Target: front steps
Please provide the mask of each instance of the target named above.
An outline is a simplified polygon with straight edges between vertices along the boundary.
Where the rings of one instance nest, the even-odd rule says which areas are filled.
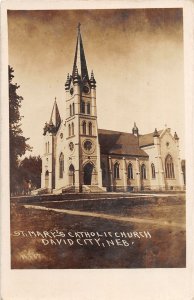
[[[107,191],[105,187],[100,187],[96,185],[83,185],[82,187],[82,191],[88,193],[102,193]]]
[[[60,194],[69,193],[80,193],[79,188],[72,185],[67,185],[69,186],[65,186],[55,189],[51,190],[47,188],[42,188],[35,190],[31,192],[31,195],[35,195],[50,194],[52,193],[56,195]],[[82,193],[100,193],[107,192],[107,190],[105,187],[101,187],[96,185],[82,185]]]
[[[96,185],[82,185],[82,193],[102,193],[107,191],[105,187],[100,187]],[[67,185],[69,186],[62,187],[58,189],[54,189],[53,192],[55,194],[73,193],[78,193],[80,192],[78,187],[72,186],[74,185]]]

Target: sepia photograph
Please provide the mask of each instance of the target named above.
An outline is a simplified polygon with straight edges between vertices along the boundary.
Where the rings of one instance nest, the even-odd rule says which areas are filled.
[[[33,10],[8,10],[9,112],[10,174],[10,199],[11,269],[51,269],[182,268],[186,268],[186,216],[185,212],[186,184],[184,93],[183,8],[146,8],[141,9]]]

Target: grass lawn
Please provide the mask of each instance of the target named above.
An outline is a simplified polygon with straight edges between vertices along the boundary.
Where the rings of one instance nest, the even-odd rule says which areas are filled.
[[[69,194],[69,199],[54,201],[50,200],[38,201],[11,201],[11,230],[12,268],[90,268],[168,268],[185,267],[186,261],[185,220],[185,198],[184,194],[167,196],[149,196],[117,197],[107,194],[107,198],[99,195],[100,200],[90,195],[85,196],[86,200],[77,198],[72,200]]]

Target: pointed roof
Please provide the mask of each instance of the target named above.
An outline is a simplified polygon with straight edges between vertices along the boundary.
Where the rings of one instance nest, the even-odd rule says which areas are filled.
[[[83,79],[89,79],[87,67],[85,55],[83,45],[80,29],[80,25],[81,25],[79,22],[78,26],[78,30],[76,46],[74,61],[72,75],[74,77],[76,71],[76,67],[78,72],[78,73],[83,81]]]
[[[51,113],[50,122],[49,120],[49,125],[54,125],[55,127],[59,127],[61,123],[61,119],[58,107],[56,100],[56,97],[54,103],[53,108]]]

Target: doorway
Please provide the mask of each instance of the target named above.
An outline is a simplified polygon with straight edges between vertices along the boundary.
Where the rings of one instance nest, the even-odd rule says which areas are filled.
[[[91,185],[92,179],[92,174],[94,167],[92,164],[93,163],[87,163],[84,167],[84,185]]]

